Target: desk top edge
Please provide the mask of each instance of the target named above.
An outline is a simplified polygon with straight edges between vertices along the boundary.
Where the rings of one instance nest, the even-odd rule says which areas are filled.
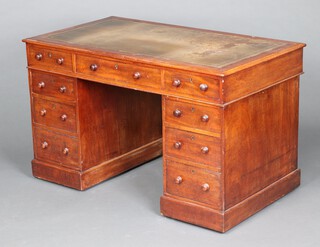
[[[251,36],[204,29],[167,24],[119,17],[111,16],[102,19],[59,30],[21,40],[26,43],[35,44],[69,50],[82,53],[87,53],[101,56],[101,57],[126,60],[136,62],[146,63],[152,65],[173,68],[187,70],[219,76],[226,76],[255,65],[275,58],[299,49],[301,49],[307,45],[302,43]],[[173,28],[178,28],[175,30],[181,30],[186,32],[191,31],[198,32],[198,34],[218,35],[227,36],[238,37],[246,39],[251,39],[280,44],[278,46],[251,56],[242,58],[219,67],[206,64],[200,64],[189,62],[183,60],[167,59],[162,57],[145,54],[136,54],[127,52],[104,49],[97,47],[91,47],[87,45],[71,44],[62,40],[56,40],[49,37],[54,37],[54,36],[93,25],[104,23],[107,21],[120,21],[150,25],[154,27]]]

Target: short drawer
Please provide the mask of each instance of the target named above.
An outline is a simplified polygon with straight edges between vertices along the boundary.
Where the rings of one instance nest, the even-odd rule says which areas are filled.
[[[79,143],[77,138],[63,135],[58,133],[45,130],[38,128],[34,128],[34,142],[35,158],[37,159],[47,161],[45,160],[56,162],[66,166],[75,167],[80,167],[79,160]]]
[[[213,168],[220,168],[221,162],[221,156],[220,149],[221,151],[220,143],[220,139],[215,137],[198,134],[191,132],[170,128],[165,128],[165,154],[173,157],[177,157],[181,159],[188,160],[193,162],[207,165]]]
[[[33,121],[36,123],[64,130],[72,132],[77,132],[76,119],[76,110],[74,105],[70,105],[42,99],[38,97],[33,97]]]
[[[76,100],[76,79],[74,78],[48,73],[45,73],[37,71],[32,71],[32,81],[31,86],[34,93],[52,97],[56,97],[61,99],[72,100]]]
[[[189,72],[171,71],[165,71],[165,77],[164,75],[165,84],[165,88],[167,92],[176,96],[180,96],[185,98],[196,99],[203,101],[212,102],[219,102],[220,94],[220,84],[219,80],[213,77],[202,75],[194,74]]]
[[[106,78],[113,81],[118,82],[127,87],[138,88],[144,87],[148,88],[161,89],[161,73],[159,69],[141,66],[130,64],[120,63],[116,61],[105,60],[97,58],[89,57],[78,55],[76,64],[77,72],[78,73],[86,75],[99,77]]]
[[[220,108],[211,105],[205,106],[192,103],[188,103],[183,101],[170,99],[171,98],[163,97],[165,110],[164,114],[164,118],[166,123],[172,125],[176,125],[179,129],[179,126],[183,126],[217,133],[220,135],[221,131],[221,123],[220,125],[221,117],[221,112]]]
[[[209,170],[201,169],[191,166],[167,160],[165,168],[166,184],[166,193],[185,198],[198,202],[208,204],[213,208],[217,209],[221,209],[221,185],[220,187],[221,179],[220,181],[221,176],[220,173],[215,173]]]
[[[28,65],[29,67],[38,68],[44,68],[50,71],[70,71],[70,73],[73,69],[72,62],[72,53],[64,50],[57,50],[40,46],[34,45],[28,45]]]

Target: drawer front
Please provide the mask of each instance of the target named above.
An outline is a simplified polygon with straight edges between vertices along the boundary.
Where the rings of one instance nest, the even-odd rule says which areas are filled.
[[[74,137],[65,136],[54,132],[48,131],[38,128],[34,128],[34,142],[35,158],[42,160],[48,160],[63,164],[63,165],[73,167],[79,167],[79,146],[78,139]]]
[[[33,119],[35,123],[37,123],[52,127],[69,131],[73,132],[77,132],[76,121],[76,111],[75,106],[60,103],[52,101],[45,100],[37,97],[33,97]]]
[[[212,77],[206,76],[202,76],[186,72],[165,71],[165,87],[166,91],[175,96],[181,96],[185,98],[198,99],[203,101],[214,102],[219,102],[220,86],[219,80]]]
[[[48,73],[44,73],[36,71],[32,71],[32,92],[43,95],[52,97],[56,97],[62,99],[71,100],[75,100],[76,98],[76,79],[69,77],[52,74]]]
[[[77,72],[85,75],[101,77],[109,79],[116,82],[120,82],[127,87],[136,88],[145,88],[161,89],[161,73],[159,69],[138,66],[136,65],[121,63],[114,61],[105,60],[97,58],[82,56],[78,55],[76,64]]]
[[[221,122],[221,112],[219,108],[214,106],[204,106],[166,98],[164,98],[164,106],[165,112],[164,118],[166,123],[171,124],[178,126],[184,126],[203,130],[217,133],[221,134],[220,120]]]
[[[191,132],[170,128],[165,128],[165,147],[166,155],[179,158],[190,161],[207,165],[213,168],[213,167],[220,168],[221,163],[220,144],[220,139],[214,137],[198,134]]]
[[[28,48],[28,66],[33,67],[43,68],[48,70],[51,71],[72,71],[72,55],[70,52],[52,49],[47,48],[45,47],[33,45],[29,45]]]
[[[195,201],[203,203],[208,204],[213,208],[217,209],[221,209],[221,192],[220,179],[221,175],[204,169],[200,169],[195,167],[167,160],[166,163],[166,192],[173,195],[186,198]]]

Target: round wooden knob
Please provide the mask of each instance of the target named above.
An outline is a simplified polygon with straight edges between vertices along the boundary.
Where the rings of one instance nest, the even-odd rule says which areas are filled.
[[[210,188],[209,184],[205,183],[203,185],[202,183],[202,187],[201,185],[202,190],[206,192],[207,190],[208,192]]]
[[[68,155],[69,151],[69,149],[68,148],[64,148],[63,150],[63,154],[66,155]]]
[[[40,82],[39,81],[38,86],[40,89],[45,87],[45,83],[44,82]]]
[[[174,79],[172,85],[176,87],[179,87],[181,85],[181,81],[179,79],[175,79],[175,81]]]
[[[42,149],[46,149],[48,146],[48,144],[45,140],[44,143],[43,141],[41,145]]]
[[[60,117],[62,121],[66,121],[67,119],[67,115],[66,114],[62,114],[64,115],[60,115],[62,116]]]
[[[41,116],[45,116],[47,112],[45,111],[47,110],[43,109],[40,111]]]
[[[200,86],[199,87],[201,91],[207,91],[208,89],[208,85],[206,84],[200,84]]]
[[[65,86],[61,86],[59,90],[61,93],[65,93],[67,88]]]
[[[36,60],[40,61],[41,59],[42,61],[43,55],[41,53],[37,53],[35,56]]]
[[[64,61],[64,58],[58,58],[57,60],[57,64],[62,65]]]
[[[201,116],[201,121],[204,122],[208,122],[209,120],[209,116],[205,114],[206,115]]]
[[[182,113],[179,109],[177,109],[173,111],[173,115],[176,117],[181,117]]]
[[[182,145],[182,143],[178,141],[174,143],[174,148],[176,149],[180,149]]]
[[[92,71],[96,71],[98,69],[98,65],[96,64],[91,64],[90,67],[91,72]]]
[[[140,72],[135,72],[133,75],[134,80],[135,79],[139,79],[141,76]]]
[[[175,180],[176,185],[177,184],[181,184],[183,180],[181,176],[178,176]]]
[[[202,153],[207,154],[209,152],[209,148],[205,146],[206,147],[202,147],[201,150]]]

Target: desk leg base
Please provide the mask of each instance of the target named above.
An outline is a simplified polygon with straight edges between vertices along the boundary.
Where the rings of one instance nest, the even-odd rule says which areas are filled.
[[[161,197],[160,202],[161,214],[168,217],[183,221],[220,232],[225,232],[246,219],[287,194],[300,185],[300,169],[297,169],[269,186],[246,199],[240,203],[222,212],[211,208],[181,200],[165,195]]]
[[[69,187],[79,190],[85,190],[105,180],[115,176],[140,165],[161,155],[162,155],[162,138],[161,138],[139,148],[111,160],[101,163],[85,171],[79,171],[64,167],[57,164],[41,161],[34,159],[32,162],[32,169],[34,177]]]

